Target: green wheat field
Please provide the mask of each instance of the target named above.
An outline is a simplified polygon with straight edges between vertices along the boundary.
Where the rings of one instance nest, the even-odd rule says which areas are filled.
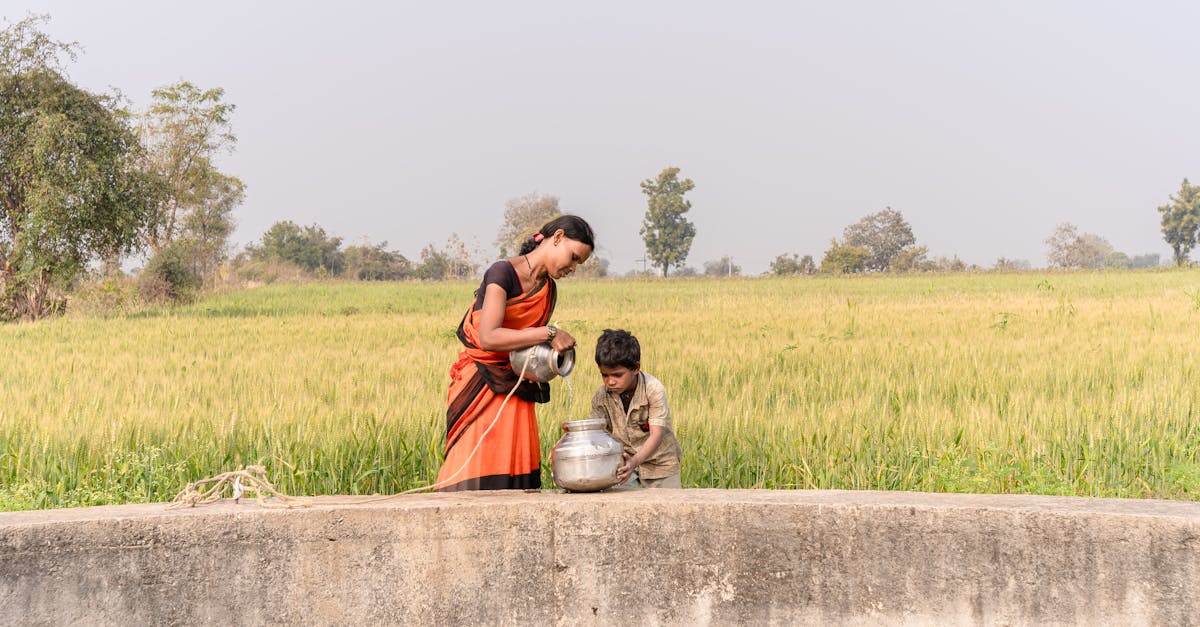
[[[984,274],[799,278],[563,280],[556,319],[579,340],[577,368],[570,378],[553,382],[553,401],[538,408],[545,463],[563,420],[585,418],[599,376],[592,358],[595,339],[603,328],[625,328],[641,338],[644,369],[664,381],[684,454],[684,487],[857,489],[1199,499],[1200,483],[1200,271],[1153,272]],[[109,317],[70,317],[0,329],[0,511],[169,500],[190,481],[260,463],[280,490],[295,495],[392,493],[432,483],[440,464],[448,370],[459,349],[453,332],[476,287],[465,283],[335,283],[265,287],[217,295],[192,305]]]

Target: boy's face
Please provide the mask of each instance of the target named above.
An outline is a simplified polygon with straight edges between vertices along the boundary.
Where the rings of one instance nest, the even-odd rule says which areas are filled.
[[[623,366],[609,367],[599,366],[602,379],[607,390],[618,394],[633,390],[636,386],[639,369],[630,369]]]

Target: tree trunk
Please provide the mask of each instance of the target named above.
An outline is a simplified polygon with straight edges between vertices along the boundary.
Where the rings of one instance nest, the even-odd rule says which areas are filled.
[[[47,299],[49,291],[49,282],[46,273],[42,272],[37,278],[26,285],[18,285],[13,295],[13,303],[17,320],[24,322],[31,322],[47,316]]]

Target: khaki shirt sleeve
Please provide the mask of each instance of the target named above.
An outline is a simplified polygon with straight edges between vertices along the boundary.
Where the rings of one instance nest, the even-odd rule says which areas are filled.
[[[649,403],[648,416],[648,423],[653,426],[657,426],[672,429],[672,425],[669,407],[667,401],[665,387],[655,379],[651,384],[647,386],[647,399]]]

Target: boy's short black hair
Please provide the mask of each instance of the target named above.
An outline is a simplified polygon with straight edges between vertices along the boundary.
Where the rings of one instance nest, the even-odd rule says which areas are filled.
[[[612,368],[620,366],[633,370],[640,369],[640,345],[636,337],[624,330],[605,329],[597,341],[595,353],[596,362],[599,367]]]

